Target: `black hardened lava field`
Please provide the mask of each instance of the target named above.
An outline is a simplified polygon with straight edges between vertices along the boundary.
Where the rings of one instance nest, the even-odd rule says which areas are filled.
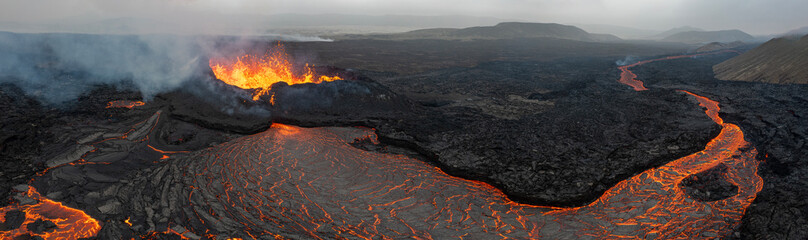
[[[405,40],[350,39],[333,42],[289,42],[221,37],[181,40],[205,44],[157,50],[151,44],[166,40],[161,36],[146,40],[132,36],[0,33],[0,49],[28,67],[0,68],[0,144],[0,239],[805,239],[808,235],[807,187],[808,86],[716,80],[711,67],[752,49],[754,45],[696,52],[688,45],[648,42],[593,42],[541,38],[509,40]],[[89,42],[84,47],[120,44],[121,52],[144,51],[162,62],[137,58],[73,61],[60,45]],[[500,44],[509,51],[473,52],[476,48]],[[325,64],[307,64],[309,50],[319,54]],[[139,72],[113,66],[133,63]],[[7,46],[8,42],[29,46],[21,50]]]

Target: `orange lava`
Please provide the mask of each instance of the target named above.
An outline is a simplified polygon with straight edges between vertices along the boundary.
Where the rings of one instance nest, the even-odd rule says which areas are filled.
[[[71,208],[41,196],[33,187],[29,187],[29,190],[25,193],[27,197],[36,200],[38,203],[31,205],[11,205],[0,209],[0,222],[5,221],[5,214],[10,211],[19,210],[26,213],[26,220],[20,227],[9,231],[0,231],[0,239],[4,240],[26,235],[39,236],[45,239],[69,239],[90,238],[95,236],[101,228],[98,221],[94,219],[80,210]],[[148,141],[148,135],[155,127],[161,113],[159,110],[151,117],[155,120],[149,125],[149,119],[137,123],[128,130],[118,136],[100,140],[91,144],[93,145],[101,144],[110,140],[123,140],[128,139],[134,142]],[[57,227],[53,230],[38,234],[27,229],[27,225],[39,219],[53,221]],[[84,159],[87,155],[96,151],[97,148],[82,155],[79,160],[48,168],[36,174],[38,176],[43,176],[51,170],[60,167],[68,165],[103,164],[112,164],[108,162],[89,162]],[[137,134],[138,129],[146,129],[147,133],[141,134],[143,138],[135,139],[129,139],[132,134]],[[163,151],[155,148],[147,144],[154,151],[167,154],[182,153],[187,151]],[[130,218],[128,218],[123,222],[131,226]],[[109,103],[118,102],[128,102],[126,101],[113,101]],[[163,155],[165,159],[168,155]]]
[[[137,107],[145,105],[145,103],[141,101],[121,100],[114,100],[116,101],[111,101],[107,104],[106,108],[127,108],[131,109],[135,107]]]
[[[274,49],[269,51],[262,56],[246,55],[238,57],[234,59],[220,58],[214,58],[210,59],[209,64],[216,77],[226,83],[244,89],[253,89],[257,90],[253,94],[253,100],[257,100],[263,95],[267,94],[274,83],[284,82],[290,85],[296,84],[328,82],[343,79],[337,76],[316,76],[312,68],[306,64],[303,74],[295,74],[292,63],[289,61],[290,57],[286,53],[280,44]]]
[[[193,207],[190,214],[177,222],[198,222],[210,229],[221,227],[244,229],[237,237],[262,238],[276,238],[280,235],[304,239],[612,239],[711,239],[728,237],[736,230],[746,210],[762,187],[763,181],[757,174],[757,151],[747,142],[738,126],[726,123],[718,116],[718,102],[687,92],[696,99],[714,121],[722,126],[721,133],[709,142],[703,150],[656,168],[646,170],[615,185],[594,202],[582,207],[564,208],[537,206],[513,202],[500,190],[486,183],[450,176],[439,168],[405,156],[365,151],[351,146],[356,140],[378,142],[373,129],[317,128],[303,128],[275,123],[265,132],[240,138],[171,162],[182,167],[170,168],[186,178],[153,184],[177,184]],[[736,195],[714,201],[701,201],[688,195],[681,186],[682,181],[690,176],[710,169],[719,165],[727,166],[726,180],[738,187]],[[641,84],[626,66],[623,72]],[[674,56],[663,59],[683,58],[687,56]]]
[[[276,123],[266,132],[241,138],[180,160],[195,163],[179,171],[192,178],[175,180],[192,185],[184,189],[189,201],[197,199],[193,214],[185,222],[200,222],[212,227],[222,223],[207,223],[205,216],[215,216],[244,229],[243,234],[253,237],[277,237],[277,231],[294,238],[317,239],[457,239],[488,239],[503,238],[526,239],[703,239],[727,237],[736,230],[746,209],[761,189],[762,180],[757,174],[756,152],[743,138],[743,134],[737,126],[725,123],[720,135],[708,143],[704,150],[671,162],[661,167],[647,170],[615,185],[597,200],[586,206],[574,208],[560,208],[536,206],[513,202],[500,190],[483,182],[467,180],[448,175],[439,168],[405,156],[364,151],[348,144],[356,140],[376,139],[372,129],[357,128],[350,136],[341,135],[348,130],[334,129],[301,128]],[[704,202],[691,198],[679,184],[689,176],[709,169],[720,164],[727,166],[727,180],[739,187],[736,195],[721,200]],[[717,112],[717,105],[705,104],[709,113]]]
[[[662,58],[647,60],[642,61],[628,65],[621,66],[617,67],[621,70],[621,76],[619,82],[627,85],[632,87],[636,91],[641,91],[648,90],[644,85],[642,81],[637,80],[637,75],[630,71],[629,68],[648,63],[657,61],[678,59],[699,56],[731,52],[734,53],[740,53],[735,50],[723,50],[721,51],[686,55],[670,56]]]
[[[80,210],[65,206],[61,203],[50,200],[41,196],[33,187],[29,187],[29,189],[26,193],[27,197],[36,200],[37,204],[27,205],[11,205],[0,209],[0,222],[5,221],[5,216],[8,211],[18,210],[24,212],[26,216],[24,221],[20,227],[9,231],[0,231],[0,239],[14,239],[28,234],[32,236],[38,236],[47,239],[75,239],[91,237],[95,236],[101,227],[99,222]],[[28,230],[27,225],[41,219],[50,221],[56,224],[57,227],[50,231],[46,231],[38,234]]]

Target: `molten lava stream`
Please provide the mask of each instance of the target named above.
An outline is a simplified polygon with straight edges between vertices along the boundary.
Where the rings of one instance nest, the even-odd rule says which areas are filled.
[[[116,100],[108,102],[106,108],[127,108],[132,109],[132,108],[141,106],[145,105],[145,103],[141,101],[121,100]]]
[[[299,75],[294,73],[293,66],[284,50],[283,46],[279,44],[276,48],[270,50],[262,56],[248,55],[241,56],[234,59],[224,58],[214,58],[210,59],[209,64],[216,77],[226,83],[244,89],[254,89],[253,100],[257,101],[261,96],[266,94],[271,90],[271,86],[276,83],[284,82],[290,85],[309,83],[318,83],[339,80],[343,80],[338,76],[316,76],[312,68],[307,65],[304,68],[304,73]]]
[[[17,210],[25,213],[25,219],[19,227],[6,231],[0,231],[0,239],[16,239],[27,235],[40,237],[47,239],[67,240],[93,237],[97,234],[101,227],[98,221],[94,219],[80,210],[71,208],[43,197],[31,186],[25,194],[28,198],[33,199],[35,203],[26,205],[20,204],[11,205],[0,209],[0,223],[8,220],[6,215],[10,212]],[[57,226],[53,229],[38,233],[28,229],[29,225],[39,220],[44,221],[51,221]]]
[[[695,54],[685,55],[670,56],[662,58],[641,61],[628,65],[621,66],[617,67],[621,70],[621,76],[619,82],[632,87],[636,91],[641,91],[648,90],[644,85],[642,81],[637,80],[637,75],[630,71],[629,68],[648,63],[657,61],[678,59],[692,57],[708,55],[723,53],[731,52],[736,53],[740,53],[735,50],[723,50],[721,51]]]
[[[45,198],[33,187],[28,186],[28,190],[23,193],[19,193],[22,197],[17,199],[18,202],[0,209],[0,223],[8,221],[9,213],[19,211],[24,213],[24,220],[20,226],[10,226],[3,224],[14,229],[0,229],[0,240],[11,239],[29,239],[24,236],[37,236],[46,239],[75,239],[95,237],[101,228],[99,222],[81,210],[68,207],[59,202]],[[150,133],[158,123],[162,111],[157,111],[150,118],[137,123],[126,131],[113,137],[94,142],[90,145],[93,149],[81,155],[80,159],[72,162],[60,163],[36,174],[39,178],[53,169],[69,165],[100,164],[113,164],[109,162],[89,162],[85,160],[88,155],[96,151],[95,145],[103,144],[109,140],[116,140],[133,143],[142,142],[148,142]],[[49,221],[55,224],[55,228],[39,232],[35,229],[30,229],[29,224],[38,225],[37,221]],[[146,145],[155,151],[166,154],[182,153],[185,151],[164,151],[157,149],[146,143]],[[127,107],[131,101],[122,100],[109,103],[125,103]]]

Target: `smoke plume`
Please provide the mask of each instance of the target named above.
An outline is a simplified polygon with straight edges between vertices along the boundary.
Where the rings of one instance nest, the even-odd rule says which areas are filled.
[[[204,77],[207,72],[207,56],[216,55],[218,50],[215,46],[216,37],[161,35],[100,35],[55,33],[45,34],[23,34],[0,32],[0,83],[12,83],[17,85],[28,94],[50,104],[58,104],[74,100],[95,85],[104,84],[116,85],[122,88],[135,88],[143,94],[143,98],[147,100],[160,93],[177,89],[192,79]],[[278,35],[262,38],[289,41],[327,41],[319,38],[302,38]],[[237,42],[244,38],[234,37],[228,41]]]
[[[617,60],[615,63],[619,66],[623,66],[631,64],[636,62],[639,61],[639,58],[635,56],[626,56],[625,58],[621,60]]]

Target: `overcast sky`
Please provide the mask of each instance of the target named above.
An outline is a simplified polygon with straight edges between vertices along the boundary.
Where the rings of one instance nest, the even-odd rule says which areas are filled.
[[[538,22],[605,24],[656,30],[664,30],[675,27],[688,25],[708,30],[739,29],[752,34],[780,33],[808,25],[808,0],[473,0],[307,0],[156,0],[0,0],[0,22],[39,23],[65,23],[71,21],[134,17],[169,20],[179,18],[191,22],[212,13],[237,15],[244,14],[267,14],[292,13],[315,14],[329,13],[375,15],[395,14],[412,15],[461,15],[515,19]]]

